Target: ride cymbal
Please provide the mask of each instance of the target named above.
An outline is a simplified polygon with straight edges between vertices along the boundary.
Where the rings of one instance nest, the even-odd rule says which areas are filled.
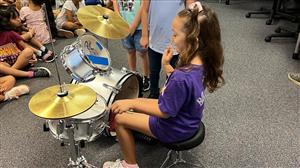
[[[86,86],[72,84],[68,84],[64,86],[69,93],[64,96],[58,96],[58,92],[61,90],[59,85],[52,86],[42,90],[34,95],[31,99],[29,103],[29,108],[31,112],[39,117],[47,119],[61,119],[71,117],[79,114],[89,109],[96,101],[96,93],[90,88]]]
[[[93,5],[89,6],[83,7],[78,10],[77,15],[79,21],[83,26],[83,27],[96,34],[102,37],[109,39],[121,39],[127,37],[130,32],[130,30],[129,26],[124,19],[115,12],[109,9],[103,7],[97,6],[91,6]]]

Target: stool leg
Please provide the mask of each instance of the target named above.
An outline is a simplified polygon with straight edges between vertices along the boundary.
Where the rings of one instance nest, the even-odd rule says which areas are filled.
[[[161,168],[163,168],[167,162],[170,158],[172,153],[172,150],[169,150],[167,154],[167,157],[166,158],[160,167]]]
[[[299,55],[300,41],[300,32],[299,32],[297,41],[293,55],[293,59],[298,59]]]
[[[182,163],[182,164],[186,164],[191,166],[200,168],[204,168],[205,167],[201,164],[197,165],[199,164],[196,164],[190,163],[183,159],[182,156],[182,151],[176,151],[176,159],[170,166],[166,167],[169,168],[175,165]]]

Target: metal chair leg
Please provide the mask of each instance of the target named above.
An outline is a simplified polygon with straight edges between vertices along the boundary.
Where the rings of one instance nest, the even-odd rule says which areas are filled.
[[[293,55],[293,59],[298,59],[299,57],[300,43],[300,32],[298,33],[298,37],[297,41]]]
[[[169,150],[168,154],[167,152],[167,157],[166,158],[160,167],[161,168],[163,168],[167,162],[170,158],[173,150]]]
[[[166,168],[170,168],[176,165],[181,164],[186,164],[191,166],[200,168],[204,168],[205,167],[201,164],[196,164],[190,163],[183,159],[182,156],[182,151],[175,151],[176,153],[176,158],[174,162]],[[170,150],[167,155],[167,157],[163,163],[160,168],[163,168],[167,162],[170,158],[172,150]]]

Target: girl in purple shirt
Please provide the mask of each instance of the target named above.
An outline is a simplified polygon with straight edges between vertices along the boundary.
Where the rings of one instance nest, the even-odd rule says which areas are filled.
[[[180,55],[176,69],[171,68],[170,61],[173,55],[173,49],[170,45],[163,53],[162,63],[164,70],[169,77],[158,99],[148,99],[142,98],[122,100],[117,101],[111,106],[111,111],[116,114],[116,132],[124,159],[123,161],[118,160],[114,162],[105,162],[103,168],[115,167],[122,168],[138,168],[135,152],[135,142],[132,135],[132,130],[140,132],[166,143],[181,141],[192,137],[198,129],[201,120],[204,107],[204,91],[206,87],[209,92],[213,92],[224,83],[222,66],[224,62],[223,52],[219,22],[216,13],[206,6],[202,6],[198,1],[187,9],[183,10],[177,14],[172,24],[172,32],[173,30],[172,43],[176,46],[176,50]]]

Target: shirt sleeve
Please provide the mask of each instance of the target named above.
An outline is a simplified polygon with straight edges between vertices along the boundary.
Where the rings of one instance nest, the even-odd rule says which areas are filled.
[[[20,35],[13,31],[10,31],[10,35],[9,35],[11,40],[15,43],[20,50],[23,50],[23,47],[19,45],[19,43],[22,39],[23,41],[23,39]]]
[[[71,1],[66,1],[63,7],[64,8],[68,10],[73,11],[73,7],[72,9],[73,6],[72,3],[74,2]]]
[[[187,87],[185,82],[183,81],[178,81],[175,79],[170,79],[166,85],[163,92],[160,96],[158,101],[159,107],[160,110],[168,115],[168,116],[175,117],[180,110],[184,104],[186,100],[187,96]]]
[[[22,21],[26,20],[26,12],[27,14],[26,10],[27,12],[26,8],[28,7],[22,7],[20,11],[20,18]]]

